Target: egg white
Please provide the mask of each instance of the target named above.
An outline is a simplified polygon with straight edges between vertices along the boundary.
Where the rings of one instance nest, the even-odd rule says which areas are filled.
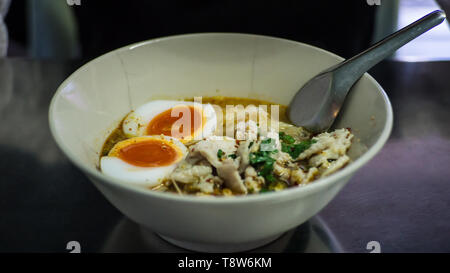
[[[216,113],[212,105],[208,104],[201,104],[193,102],[164,100],[153,100],[139,107],[125,118],[122,128],[124,133],[127,137],[134,137],[146,135],[148,125],[156,116],[174,107],[183,105],[190,106],[201,107],[203,117],[205,117],[205,122],[203,122],[201,132],[195,132],[194,137],[198,139],[204,138],[213,135],[217,126],[217,122]]]
[[[148,187],[153,187],[161,183],[163,179],[170,175],[178,165],[178,164],[184,160],[188,153],[186,146],[176,139],[168,136],[144,136],[144,138],[155,139],[162,138],[171,142],[171,144],[177,147],[181,153],[181,155],[172,165],[157,167],[141,167],[132,165],[115,156],[105,156],[100,159],[100,169],[105,175],[113,177],[123,181],[123,182],[140,185]]]

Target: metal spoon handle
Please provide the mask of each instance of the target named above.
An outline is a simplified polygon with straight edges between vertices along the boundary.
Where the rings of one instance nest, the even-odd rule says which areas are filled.
[[[432,12],[411,24],[394,33],[386,38],[380,41],[368,49],[353,57],[333,67],[329,71],[334,70],[336,83],[340,88],[337,90],[347,90],[367,71],[376,64],[390,55],[405,44],[419,36],[430,29],[440,24],[446,18],[445,13],[439,10],[437,10]]]

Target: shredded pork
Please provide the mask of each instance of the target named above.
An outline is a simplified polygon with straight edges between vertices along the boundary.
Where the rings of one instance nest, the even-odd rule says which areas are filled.
[[[277,131],[272,127],[260,129],[253,121],[248,121],[238,124],[234,137],[227,137],[211,136],[189,145],[189,153],[185,161],[177,167],[167,180],[178,184],[187,192],[199,195],[225,195],[258,193],[266,191],[274,191],[297,185],[305,185],[313,181],[331,174],[344,167],[350,162],[350,158],[346,154],[351,144],[353,136],[349,129],[339,129],[312,136],[303,128],[282,122],[276,123]]]

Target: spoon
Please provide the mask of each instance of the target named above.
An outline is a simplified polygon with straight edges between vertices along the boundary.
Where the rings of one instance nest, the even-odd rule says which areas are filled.
[[[326,131],[330,128],[338,114],[348,92],[355,82],[367,71],[377,63],[389,56],[399,48],[427,31],[443,22],[446,16],[443,11],[436,10],[391,35],[377,43],[368,49],[353,57],[325,70],[307,82],[296,94],[290,104],[288,110],[288,116],[291,122],[297,126],[301,126],[313,133],[318,133]]]

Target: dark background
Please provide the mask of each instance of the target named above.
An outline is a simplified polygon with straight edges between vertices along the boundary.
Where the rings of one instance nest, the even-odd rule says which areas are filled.
[[[368,5],[366,0],[352,0],[338,1],[322,0],[306,1],[302,0],[280,1],[256,1],[252,0],[240,1],[231,0],[225,1],[198,0],[184,1],[176,1],[172,0],[156,1],[137,0],[131,1],[81,0],[81,6],[72,6],[77,21],[82,58],[92,58],[116,48],[139,41],[176,34],[202,32],[239,32],[268,35],[300,41],[321,47],[344,57],[349,57],[358,53],[370,45],[373,32],[376,5]],[[6,20],[11,40],[24,50],[12,54],[23,54],[29,43],[29,29],[30,19],[27,13],[27,0],[13,0]]]

